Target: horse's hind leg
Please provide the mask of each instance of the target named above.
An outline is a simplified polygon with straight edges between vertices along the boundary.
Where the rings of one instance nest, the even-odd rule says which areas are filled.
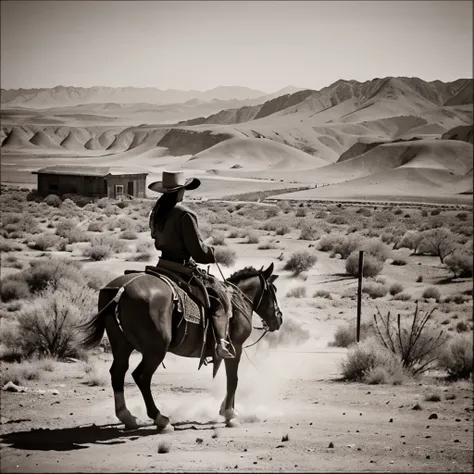
[[[160,431],[172,431],[173,427],[169,422],[169,418],[161,414],[155,403],[151,390],[151,381],[152,377],[159,365],[163,360],[167,350],[163,347],[161,349],[155,348],[153,352],[144,353],[142,360],[132,374],[133,377],[142,394],[146,406],[148,418],[149,417],[154,420],[155,424]]]
[[[114,320],[111,317],[106,324],[106,328],[113,355],[113,362],[110,370],[112,387],[114,392],[115,408],[115,412],[118,419],[123,423],[127,429],[133,429],[138,427],[136,419],[127,408],[124,395],[124,378],[129,366],[129,359],[130,355],[133,350],[133,346],[129,343]]]
[[[227,385],[226,397],[222,403],[220,409],[219,414],[224,417],[228,426],[232,426],[231,421],[237,419],[238,414],[235,408],[235,394],[238,382],[238,369],[242,351],[241,346],[235,346],[236,354],[235,358],[231,359],[224,359],[226,369]]]

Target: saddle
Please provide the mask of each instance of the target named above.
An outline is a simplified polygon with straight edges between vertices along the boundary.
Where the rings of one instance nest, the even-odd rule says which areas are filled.
[[[201,270],[188,267],[169,260],[159,259],[157,266],[145,266],[145,273],[157,276],[161,274],[167,277],[192,298],[198,305],[203,306],[206,310],[210,308],[210,299],[206,287],[199,277],[199,273]],[[134,271],[126,270],[125,273],[131,273]]]

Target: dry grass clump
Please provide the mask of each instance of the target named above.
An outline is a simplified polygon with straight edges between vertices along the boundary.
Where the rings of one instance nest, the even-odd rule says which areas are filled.
[[[221,264],[228,267],[232,266],[236,260],[236,252],[228,247],[220,245],[214,246],[214,254],[216,263]]]
[[[62,238],[56,235],[52,234],[42,234],[35,237],[34,241],[28,244],[29,247],[35,250],[45,251],[51,249],[59,244]]]
[[[332,296],[330,292],[329,291],[320,289],[321,290],[317,290],[313,295],[313,298],[323,298],[327,299],[332,300]]]
[[[448,341],[439,357],[439,367],[446,370],[450,377],[457,379],[467,379],[472,376],[473,370],[473,343],[472,334],[457,334]]]
[[[356,345],[352,346],[349,350],[346,358],[341,364],[341,370],[345,380],[364,382],[372,384],[391,383],[397,384],[403,376],[403,369],[401,364],[394,354],[389,351],[380,344],[379,340],[373,337],[370,337]]]
[[[130,229],[126,230],[125,230],[119,234],[119,238],[121,239],[128,240],[134,240],[138,239],[138,235],[137,234],[134,230]]]
[[[256,244],[259,242],[260,238],[259,234],[257,232],[253,231],[247,231],[246,238],[247,236],[247,243],[252,244]]]
[[[390,295],[394,296],[402,292],[404,288],[403,285],[397,282],[398,283],[394,283],[390,286],[389,291]]]
[[[297,251],[293,253],[285,264],[283,269],[292,272],[296,276],[303,272],[307,271],[313,267],[317,261],[317,257],[316,255],[305,250],[301,251]]]
[[[444,262],[446,266],[453,274],[454,278],[467,278],[473,276],[473,260],[472,256],[467,253],[462,253],[458,251],[447,257]]]
[[[335,333],[333,341],[329,342],[328,347],[339,347],[346,348],[355,343],[356,343],[356,326],[354,323],[350,323],[343,326],[338,326]],[[372,324],[368,323],[362,323],[360,329],[360,340],[366,339],[374,334]]]
[[[369,254],[364,255],[362,271],[362,275],[365,277],[374,277],[378,275],[382,270],[384,266],[384,262]],[[359,251],[353,251],[346,260],[345,266],[347,273],[355,277],[359,276]]]
[[[306,297],[306,295],[307,291],[305,286],[296,286],[288,291],[286,295],[288,297],[298,298],[302,298]]]
[[[318,239],[320,234],[319,227],[320,227],[316,220],[305,220],[298,226],[301,230],[299,240],[303,240],[314,241]]]
[[[425,299],[435,299],[437,303],[438,302],[440,301],[441,297],[440,291],[437,288],[433,287],[428,287],[424,289],[422,296]]]
[[[212,235],[210,243],[212,245],[225,245],[225,233],[223,232],[216,232]]]
[[[164,441],[160,441],[158,445],[158,447],[157,452],[160,454],[165,454],[170,452],[171,448],[171,447],[170,443]]]
[[[257,248],[260,250],[269,250],[281,248],[280,247],[276,242],[271,241],[267,241],[260,244],[259,244]]]
[[[393,296],[392,300],[403,301],[408,301],[412,298],[411,297],[409,294],[405,293],[401,292],[403,293],[399,293]]]

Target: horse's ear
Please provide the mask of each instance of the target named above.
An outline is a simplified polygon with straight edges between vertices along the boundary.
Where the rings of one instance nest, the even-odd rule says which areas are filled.
[[[267,279],[271,276],[274,269],[274,265],[273,262],[272,262],[267,269],[263,271],[263,275],[265,279]]]
[[[280,276],[278,275],[271,275],[269,279],[269,282],[272,283]]]

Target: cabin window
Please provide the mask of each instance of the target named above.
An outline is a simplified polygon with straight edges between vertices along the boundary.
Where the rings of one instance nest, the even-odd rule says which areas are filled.
[[[115,188],[115,192],[116,196],[123,195],[124,193],[124,186],[122,185],[116,185]]]

